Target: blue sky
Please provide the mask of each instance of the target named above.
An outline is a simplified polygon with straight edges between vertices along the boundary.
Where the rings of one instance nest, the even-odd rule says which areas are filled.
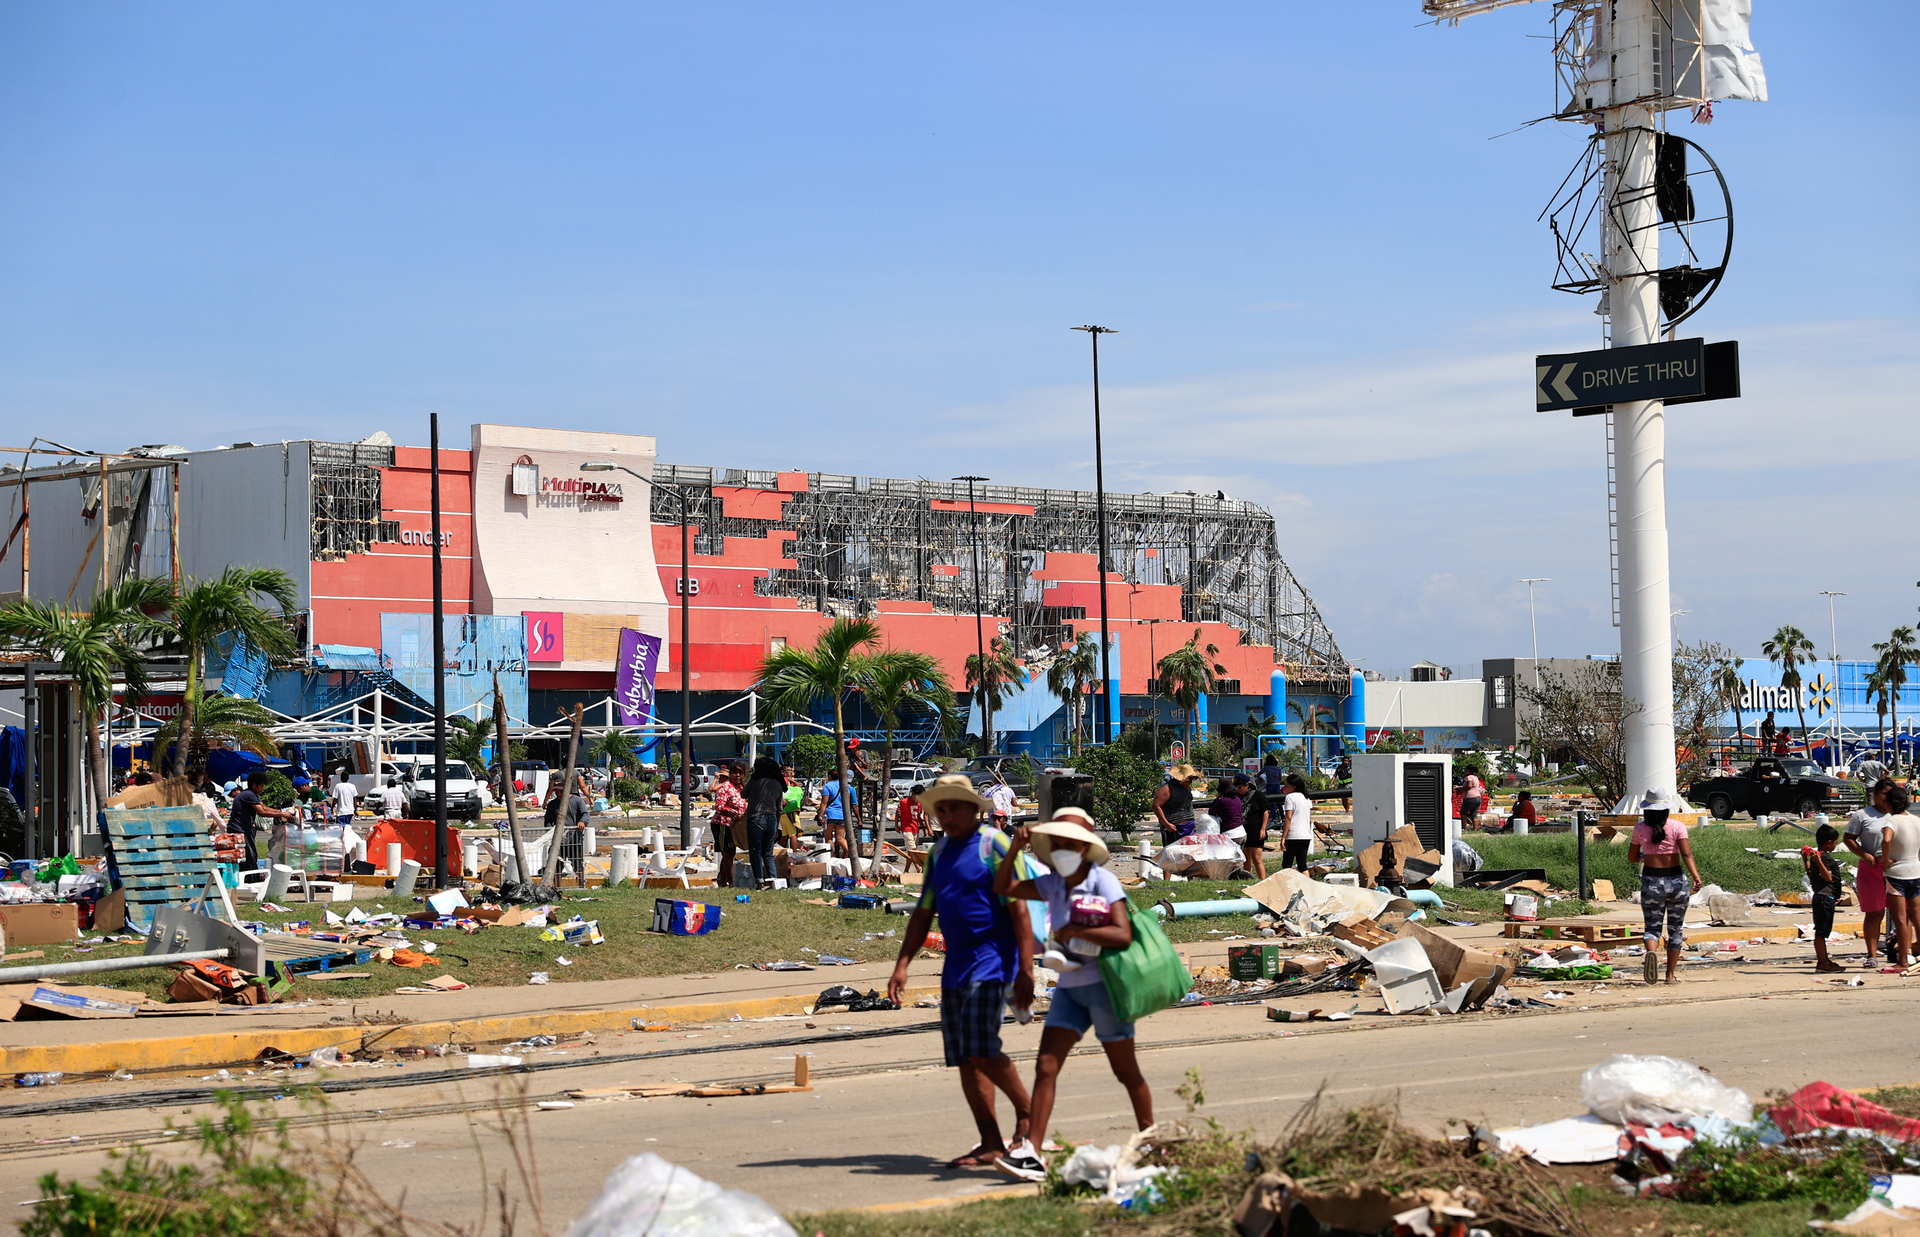
[[[1551,122],[1508,133],[1552,106],[1544,2],[1435,29],[1410,1],[1318,6],[1268,3],[1056,5],[14,5],[0,11],[0,413],[9,446],[38,431],[94,448],[389,434],[423,443],[430,411],[455,428],[481,420],[653,433],[666,461],[1091,486],[1085,321],[1119,328],[1102,350],[1108,479],[1117,489],[1221,489],[1274,507],[1283,549],[1351,656],[1380,669],[1526,653],[1525,576],[1539,576],[1542,653],[1610,652],[1601,426],[1531,411],[1532,354],[1597,346],[1590,302],[1548,290],[1553,250],[1535,216],[1581,151],[1582,130]],[[1716,156],[1732,185],[1739,230],[1728,282],[1692,324],[1709,338],[1742,340],[1746,399],[1674,409],[1669,424],[1674,591],[1682,638],[1713,637],[1750,653],[1779,622],[1799,622],[1827,648],[1824,588],[1840,589],[1843,654],[1914,618],[1920,571],[1905,530],[1916,411],[1915,103],[1903,84],[1920,14],[1896,0],[1833,6],[1758,0],[1754,27],[1773,101],[1721,104],[1712,127],[1679,126]]]

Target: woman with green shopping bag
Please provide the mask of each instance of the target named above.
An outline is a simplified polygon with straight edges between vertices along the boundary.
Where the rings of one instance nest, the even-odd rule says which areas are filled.
[[[1078,808],[1060,808],[1049,823],[1019,829],[995,877],[996,893],[1004,899],[1046,901],[1052,940],[1042,964],[1061,974],[1043,1027],[1032,1094],[1032,1132],[1044,1142],[1061,1066],[1075,1044],[1091,1027],[1103,1047],[1114,1075],[1128,1094],[1139,1129],[1153,1125],[1152,1096],[1136,1059],[1133,1022],[1119,1019],[1099,964],[1101,956],[1125,951],[1134,941],[1134,928],[1124,888],[1103,866],[1109,850],[1091,827],[1094,821]],[[1017,1143],[995,1162],[996,1170],[1020,1180],[1044,1181],[1047,1170],[1031,1138]],[[1051,871],[1030,880],[1014,880],[1019,868],[1013,857],[1028,847]]]

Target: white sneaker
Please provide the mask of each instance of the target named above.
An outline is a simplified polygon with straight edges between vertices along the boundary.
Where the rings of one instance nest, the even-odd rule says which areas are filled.
[[[1049,947],[1039,960],[1039,965],[1060,974],[1078,970],[1084,963],[1073,959],[1057,947]]]

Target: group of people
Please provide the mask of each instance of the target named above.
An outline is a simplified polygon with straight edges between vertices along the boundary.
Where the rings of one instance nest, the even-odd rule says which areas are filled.
[[[736,855],[743,855],[754,888],[769,888],[775,878],[774,846],[780,837],[799,834],[799,815],[806,801],[805,787],[794,775],[793,767],[763,755],[750,768],[742,761],[727,764],[723,778],[715,785],[712,836],[719,863],[718,882],[723,887],[735,886]],[[834,815],[829,836],[844,842],[847,815],[843,809]],[[827,821],[824,805],[820,819]],[[837,781],[828,785],[837,792]]]
[[[1870,966],[1881,951],[1883,919],[1889,931],[1885,947],[1889,961],[1902,970],[1915,960],[1915,942],[1920,939],[1920,818],[1910,813],[1911,797],[1905,786],[1883,777],[1871,786],[1869,805],[1851,814],[1844,833],[1827,823],[1815,830],[1815,845],[1801,849],[1802,860],[1812,892],[1816,969],[1826,973],[1846,969],[1831,958],[1828,942],[1843,889],[1842,874],[1833,854],[1841,843],[1858,858],[1854,887],[1864,916],[1863,931]],[[1638,803],[1642,818],[1634,827],[1628,850],[1628,862],[1640,864],[1640,896],[1645,944],[1644,977],[1649,984],[1660,980],[1660,947],[1664,938],[1665,981],[1673,984],[1684,945],[1684,921],[1691,895],[1703,884],[1684,824],[1668,819],[1676,804],[1665,791],[1649,791]]]
[[[1105,951],[1125,950],[1134,938],[1125,891],[1104,865],[1109,853],[1084,810],[1060,808],[1050,821],[1009,833],[990,822],[995,804],[962,775],[940,776],[917,796],[920,809],[941,832],[928,857],[920,901],[909,920],[887,993],[897,1003],[905,993],[911,960],[919,953],[937,916],[944,943],[940,1014],[945,1063],[960,1071],[961,1088],[978,1130],[977,1145],[948,1163],[954,1168],[991,1167],[1017,1180],[1044,1181],[1048,1171],[1041,1158],[1061,1070],[1074,1045],[1092,1029],[1141,1129],[1153,1124],[1152,1095],[1134,1053],[1135,1026],[1116,1015],[1098,960]],[[1033,1003],[1036,938],[1027,903],[1046,905],[1049,945],[1043,962],[1059,974],[1043,1025],[1030,1092],[1002,1044],[1001,1027],[1009,1002],[1024,1022]],[[1004,1138],[996,1109],[996,1092],[1005,1094],[1013,1106],[1012,1137]],[[1028,851],[1044,870],[1038,876],[1024,877],[1021,856]]]
[[[1265,850],[1276,816],[1283,823],[1281,867],[1305,871],[1314,838],[1312,807],[1304,777],[1299,772],[1283,772],[1276,757],[1270,755],[1264,760],[1259,781],[1244,772],[1220,777],[1212,790],[1212,802],[1201,803],[1194,786],[1203,780],[1200,771],[1188,763],[1175,764],[1155,792],[1152,807],[1164,847],[1194,834],[1197,816],[1202,809],[1216,822],[1218,833],[1241,844],[1247,867],[1258,879],[1265,879]]]

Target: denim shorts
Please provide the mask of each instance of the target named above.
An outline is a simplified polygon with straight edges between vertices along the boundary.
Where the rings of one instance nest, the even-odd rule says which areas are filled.
[[[1899,878],[1887,876],[1885,880],[1887,892],[1890,896],[1895,896],[1911,899],[1920,898],[1920,878]]]
[[[1048,1028],[1063,1028],[1082,1036],[1091,1027],[1101,1043],[1131,1040],[1135,1035],[1135,1023],[1118,1021],[1113,1011],[1104,981],[1075,987],[1055,986],[1044,1025]]]

